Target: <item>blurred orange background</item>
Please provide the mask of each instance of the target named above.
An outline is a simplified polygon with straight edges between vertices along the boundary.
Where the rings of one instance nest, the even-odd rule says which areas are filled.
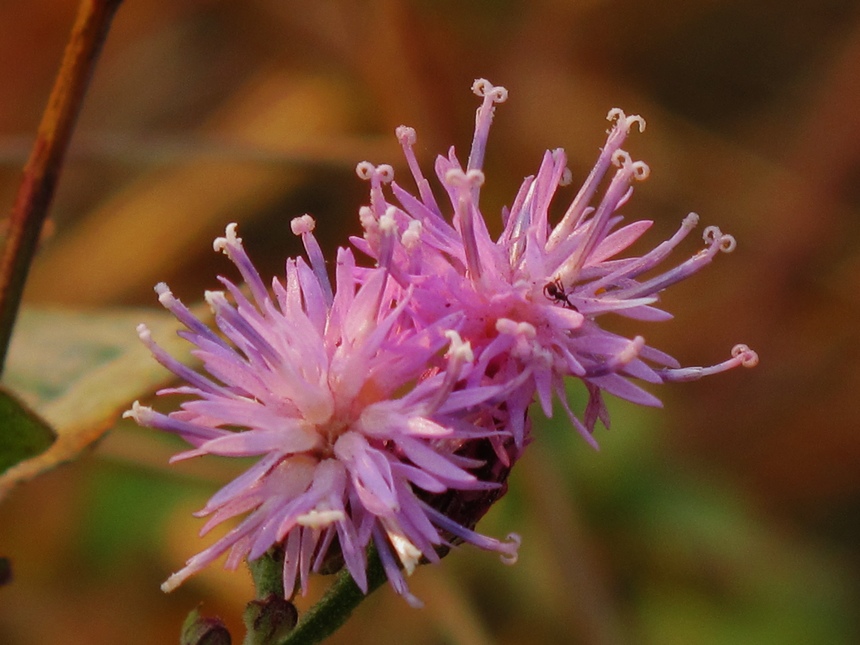
[[[525,536],[519,563],[511,569],[467,547],[416,574],[411,585],[428,607],[412,611],[385,586],[365,603],[333,643],[848,643],[860,641],[858,570],[860,563],[860,339],[860,4],[846,0],[784,2],[728,0],[475,2],[429,1],[127,0],[117,15],[83,109],[42,246],[28,281],[26,305],[78,308],[157,305],[151,286],[164,279],[185,302],[196,302],[228,265],[210,243],[233,220],[263,274],[280,273],[285,257],[302,252],[288,225],[291,218],[310,211],[327,254],[359,232],[357,213],[368,188],[353,172],[361,159],[405,168],[393,132],[400,123],[415,126],[425,168],[453,142],[462,154],[469,146],[476,99],[468,90],[477,76],[508,87],[511,98],[497,109],[487,155],[484,215],[498,231],[499,208],[511,202],[523,176],[535,173],[545,148],[565,147],[575,183],[585,177],[603,142],[606,112],[613,106],[645,116],[649,128],[629,139],[627,149],[653,171],[623,211],[628,218],[656,220],[644,243],[650,247],[670,236],[690,209],[738,238],[738,250],[663,296],[675,320],[645,327],[617,323],[690,365],[720,362],[735,343],[746,342],[760,353],[761,365],[693,383],[660,387],[663,411],[616,405],[612,431],[598,430],[601,451],[594,453],[559,419],[537,425],[535,442],[513,476],[510,493],[480,526],[499,538],[512,530]],[[253,593],[245,572],[211,571],[166,597],[157,585],[209,540],[197,540],[200,521],[189,516],[225,477],[216,464],[184,470],[165,466],[175,443],[122,423],[87,457],[20,488],[0,508],[0,554],[12,558],[15,579],[0,591],[0,643],[175,643],[183,616],[202,599],[204,613],[219,613],[241,640],[240,609]],[[65,0],[6,0],[0,6],[0,204],[9,209],[74,17],[76,3]]]

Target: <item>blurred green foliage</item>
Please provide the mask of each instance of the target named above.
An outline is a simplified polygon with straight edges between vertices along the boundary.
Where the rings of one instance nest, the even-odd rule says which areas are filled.
[[[0,474],[20,462],[35,456],[46,450],[55,441],[56,436],[53,430],[33,412],[27,409],[25,405],[5,391],[0,390],[0,426],[2,430],[0,434]]]

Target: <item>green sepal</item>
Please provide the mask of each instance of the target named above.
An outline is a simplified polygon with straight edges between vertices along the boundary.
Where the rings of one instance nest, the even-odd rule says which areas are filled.
[[[243,645],[279,645],[295,627],[298,621],[298,612],[295,606],[281,596],[270,595],[266,598],[253,600],[247,604],[243,617],[247,632]]]
[[[263,555],[255,560],[247,562],[255,587],[257,599],[264,599],[274,595],[282,598],[287,597],[283,585],[284,550],[279,545],[271,548]],[[293,590],[289,590],[291,595]]]
[[[232,641],[228,629],[218,617],[205,617],[200,615],[199,607],[191,611],[183,624],[180,640],[180,645],[231,645]]]

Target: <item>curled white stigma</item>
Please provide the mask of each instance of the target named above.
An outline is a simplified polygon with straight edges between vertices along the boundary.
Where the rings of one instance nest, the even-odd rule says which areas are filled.
[[[759,358],[756,352],[744,344],[739,344],[734,346],[731,353],[733,358],[741,358],[741,365],[744,367],[751,368],[756,366],[759,362]]]
[[[374,165],[367,161],[362,161],[357,164],[356,169],[356,173],[358,177],[364,180],[370,180],[374,173]]]
[[[714,243],[718,243],[720,247],[720,251],[727,253],[731,252],[736,248],[737,244],[736,239],[731,234],[723,234],[717,226],[707,226],[703,232],[703,239],[709,246]]]
[[[622,126],[629,132],[633,124],[637,124],[640,133],[645,132],[646,122],[640,115],[632,115],[628,116],[619,108],[613,108],[609,110],[606,118],[617,127]]]
[[[382,183],[390,183],[394,178],[394,170],[392,166],[388,164],[380,164],[375,170]]]
[[[229,248],[232,246],[241,246],[242,239],[236,235],[237,223],[234,222],[227,225],[225,233],[225,237],[218,237],[213,242],[213,248],[215,252],[222,252],[229,256]]]
[[[720,241],[720,248],[721,252],[728,253],[734,251],[737,245],[736,239],[732,235],[728,234],[724,234]]]
[[[382,164],[375,166],[367,161],[361,161],[356,166],[356,173],[358,177],[364,180],[378,180],[382,183],[390,183],[394,177],[394,171],[392,166],[388,164]]]
[[[480,97],[491,96],[493,103],[502,103],[506,101],[508,97],[508,90],[502,86],[495,86],[489,81],[487,79],[479,78],[474,81],[472,88],[473,93]]]
[[[626,167],[632,164],[632,160],[629,154],[625,151],[621,149],[617,149],[612,155],[611,160],[612,164],[619,168]]]
[[[634,177],[637,181],[642,181],[648,178],[650,174],[650,168],[645,162],[641,161],[637,161],[632,164],[632,168]]]

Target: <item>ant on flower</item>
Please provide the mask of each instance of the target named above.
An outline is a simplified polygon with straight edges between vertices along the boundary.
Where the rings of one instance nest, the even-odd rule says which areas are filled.
[[[567,308],[578,311],[577,307],[571,303],[565,291],[560,278],[555,278],[555,279],[545,284],[543,290],[545,297]]]

